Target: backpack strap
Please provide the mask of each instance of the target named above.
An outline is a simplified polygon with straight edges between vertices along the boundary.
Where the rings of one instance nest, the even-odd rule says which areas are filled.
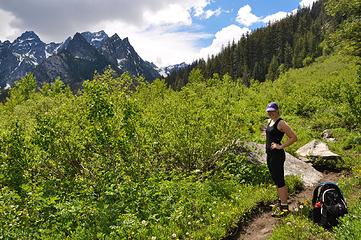
[[[322,195],[321,200],[324,204],[325,201],[325,194],[330,191],[336,191],[336,192],[338,191],[334,188],[329,188],[325,190]]]
[[[322,196],[318,196],[320,192],[323,192],[327,190],[328,189],[334,189],[339,195],[342,199],[344,199],[343,195],[340,189],[336,183],[334,182],[321,182],[315,189],[313,193],[312,204],[314,205],[318,199],[323,201],[323,200]],[[319,199],[317,198],[322,197]]]
[[[325,182],[324,185],[327,185],[328,188],[333,188],[336,192],[337,190],[338,195],[343,199],[344,199],[343,194],[341,190],[336,183],[332,182]]]
[[[322,185],[318,185],[314,190],[313,194],[312,203],[313,207],[315,205],[318,199],[316,198],[318,198],[318,194],[320,187],[324,186]]]

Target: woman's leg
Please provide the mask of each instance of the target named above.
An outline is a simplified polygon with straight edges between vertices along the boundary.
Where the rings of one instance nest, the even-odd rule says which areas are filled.
[[[287,187],[285,186],[284,171],[285,153],[283,152],[272,152],[267,154],[267,164],[272,178],[275,184],[280,190],[278,190],[278,194],[280,198],[281,201],[288,197],[287,191]]]
[[[288,191],[287,186],[282,186],[284,187],[281,187],[276,190],[278,190],[278,194],[280,201],[281,199],[281,204],[287,204],[288,196]]]
[[[285,183],[284,175],[284,171],[285,153],[283,152],[274,152],[272,153],[267,155],[267,164],[271,174],[272,178],[274,181],[277,187],[277,191],[280,201],[279,209],[274,211],[275,212],[271,215],[277,217],[282,216],[287,213],[288,209],[288,203],[287,205],[288,195],[288,191],[287,187]]]

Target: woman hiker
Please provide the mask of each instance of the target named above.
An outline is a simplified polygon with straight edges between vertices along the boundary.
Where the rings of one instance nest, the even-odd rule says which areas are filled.
[[[267,105],[266,111],[270,119],[269,120],[266,130],[266,142],[267,164],[272,178],[277,187],[278,194],[279,198],[279,205],[275,208],[272,214],[273,217],[279,217],[287,215],[289,211],[287,200],[288,200],[288,190],[285,184],[284,175],[284,171],[285,153],[284,149],[292,144],[297,141],[297,137],[295,133],[288,125],[280,116],[278,104],[274,102],[272,102]],[[280,144],[285,133],[288,137],[287,141],[282,144]]]

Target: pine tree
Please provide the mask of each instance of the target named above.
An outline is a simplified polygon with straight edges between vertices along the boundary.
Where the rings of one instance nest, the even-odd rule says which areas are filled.
[[[293,55],[293,58],[292,63],[293,61],[293,66],[297,68],[303,67],[303,60],[306,56],[306,51],[305,47],[304,38],[305,37],[301,36],[295,38],[297,39],[294,47]]]
[[[264,79],[264,75],[262,70],[262,66],[258,63],[260,62],[256,62],[256,63],[253,69],[252,74],[253,78],[256,80],[263,81]]]
[[[270,64],[268,68],[267,79],[272,80],[274,80],[278,78],[279,74],[279,62],[276,56],[273,56]]]
[[[292,67],[292,52],[293,52],[290,44],[287,42],[285,46],[284,53],[284,64],[287,69]]]
[[[247,65],[245,64],[242,69],[242,81],[245,86],[248,87],[250,86],[250,78],[249,69]]]

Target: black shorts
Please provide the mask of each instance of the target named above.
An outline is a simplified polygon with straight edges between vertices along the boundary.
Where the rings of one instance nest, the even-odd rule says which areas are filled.
[[[284,170],[285,154],[284,150],[269,150],[271,151],[267,151],[267,165],[270,172],[272,179],[279,189],[280,188],[285,186],[284,174]]]

